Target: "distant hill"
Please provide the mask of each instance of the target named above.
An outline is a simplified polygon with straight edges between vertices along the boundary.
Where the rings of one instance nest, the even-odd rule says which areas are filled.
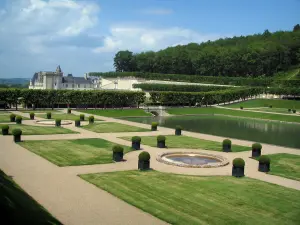
[[[18,84],[22,85],[26,84],[30,82],[30,79],[28,78],[0,78],[0,84],[10,85],[14,85]]]
[[[28,88],[28,87],[30,80],[29,78],[0,78],[0,88]]]

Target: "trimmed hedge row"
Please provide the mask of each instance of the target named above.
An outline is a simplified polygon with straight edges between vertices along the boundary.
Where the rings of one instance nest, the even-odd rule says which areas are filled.
[[[56,104],[88,105],[108,107],[137,106],[145,101],[145,92],[121,91],[100,91],[96,90],[90,91],[60,90],[42,90],[24,89],[20,89],[0,88],[0,100],[8,104],[15,104],[20,102],[19,98],[23,99],[21,100],[25,105],[32,104],[36,106],[48,106],[52,107]]]
[[[274,80],[271,78],[253,78],[235,77],[213,76],[186,75],[180,74],[165,74],[157,73],[137,72],[93,72],[89,73],[91,76],[112,77],[132,77],[153,80],[177,81],[184,82],[200,83],[221,84],[226,85],[245,86],[270,86]]]
[[[210,105],[220,103],[227,102],[235,100],[242,98],[243,99],[260,94],[263,90],[260,88],[236,88],[232,89],[226,90],[207,92],[150,92],[150,98],[153,103],[159,103],[163,105],[187,105],[192,106],[197,104],[202,105]]]
[[[168,84],[148,83],[141,83],[139,84],[133,84],[133,87],[142,89],[144,91],[167,91],[186,92],[205,92],[222,90],[229,89],[229,87],[219,86],[214,86],[194,85],[188,85]]]

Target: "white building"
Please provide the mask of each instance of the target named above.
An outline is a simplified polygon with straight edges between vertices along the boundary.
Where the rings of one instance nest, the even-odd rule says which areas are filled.
[[[91,76],[87,73],[82,77],[75,77],[71,74],[66,75],[68,76],[63,76],[63,72],[61,70],[60,66],[58,66],[55,72],[47,72],[43,71],[35,73],[30,81],[29,89],[54,89],[59,90],[57,89],[80,90],[133,90],[137,91],[141,89],[134,89],[132,84],[139,83],[137,79],[133,78],[109,78],[95,77]]]
[[[38,72],[34,74],[32,79],[30,81],[29,89],[56,89],[56,90],[60,89],[81,90],[88,90],[101,89],[100,86],[100,78],[96,77],[90,77],[86,76],[82,77],[73,77],[72,73],[67,75],[68,76],[63,76],[63,72],[61,70],[60,66],[58,66],[55,72]]]

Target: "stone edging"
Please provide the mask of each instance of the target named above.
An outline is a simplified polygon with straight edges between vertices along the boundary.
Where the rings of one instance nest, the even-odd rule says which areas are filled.
[[[156,158],[157,161],[165,164],[177,166],[181,167],[198,168],[213,168],[225,166],[229,164],[229,161],[224,157],[223,156],[210,154],[197,152],[166,152],[159,154]],[[216,163],[211,163],[200,165],[194,165],[186,164],[181,162],[177,162],[170,160],[166,160],[164,157],[164,156],[173,154],[193,154],[200,155],[208,157],[213,158],[220,160],[220,162]]]

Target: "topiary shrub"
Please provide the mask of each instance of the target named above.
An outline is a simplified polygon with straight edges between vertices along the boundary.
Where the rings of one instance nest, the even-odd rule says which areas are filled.
[[[51,112],[47,112],[46,117],[48,118],[46,119],[51,119]]]
[[[269,157],[265,155],[263,155],[259,157],[259,165],[258,170],[261,172],[269,172],[270,170],[270,161],[271,161]]]
[[[182,134],[182,127],[179,125],[178,124],[175,128],[175,135],[179,135],[178,136]]]
[[[160,148],[165,148],[166,147],[165,144],[166,137],[162,135],[158,135],[160,136],[157,136],[157,147]]]
[[[16,120],[15,118],[16,124],[22,124],[22,117],[20,116],[16,116]]]
[[[8,135],[9,133],[9,126],[7,125],[2,125],[2,135]]]
[[[272,108],[272,105],[269,105],[269,108]]]
[[[123,160],[123,155],[124,149],[123,147],[119,145],[115,145],[115,147],[114,145],[112,149],[113,153],[113,159],[115,162],[119,162]]]
[[[20,129],[13,129],[12,132],[14,138],[14,142],[20,142],[21,140],[22,130]]]
[[[288,108],[288,112],[291,112],[293,110],[289,109]]]
[[[80,121],[84,121],[85,117],[85,115],[84,114],[80,114]]]
[[[243,106],[240,106],[240,109],[243,110]]]
[[[244,176],[244,172],[245,162],[242,158],[235,158],[233,161],[232,172],[232,176],[237,177],[242,177]]]
[[[89,116],[88,120],[89,118],[89,122],[90,124],[94,123],[94,116]]]
[[[296,113],[296,109],[291,110],[294,112],[292,113]]]
[[[139,159],[138,162],[138,169],[141,170],[146,170],[150,169],[150,154],[148,152],[144,151],[140,153],[138,159]]]
[[[71,108],[68,108],[67,111],[68,114],[71,114]]]
[[[76,127],[80,127],[80,119],[76,119],[75,121],[75,125]]]
[[[223,150],[223,152],[231,152],[231,140],[229,139],[224,139],[222,144]]]
[[[62,126],[61,125],[61,119],[56,119],[55,121],[55,125],[58,127]]]
[[[34,120],[34,117],[35,115],[32,111],[30,114],[30,119],[33,120]]]
[[[262,145],[259,143],[254,143],[252,146],[252,156],[253,158],[258,157],[262,154],[261,153]]]
[[[15,122],[16,115],[14,114],[10,114],[10,122]]]
[[[152,122],[151,127],[152,132],[153,131],[157,131],[158,123],[156,122]]]
[[[133,136],[131,140],[132,140],[132,148],[136,150],[139,150],[140,149],[141,137],[137,136]]]

